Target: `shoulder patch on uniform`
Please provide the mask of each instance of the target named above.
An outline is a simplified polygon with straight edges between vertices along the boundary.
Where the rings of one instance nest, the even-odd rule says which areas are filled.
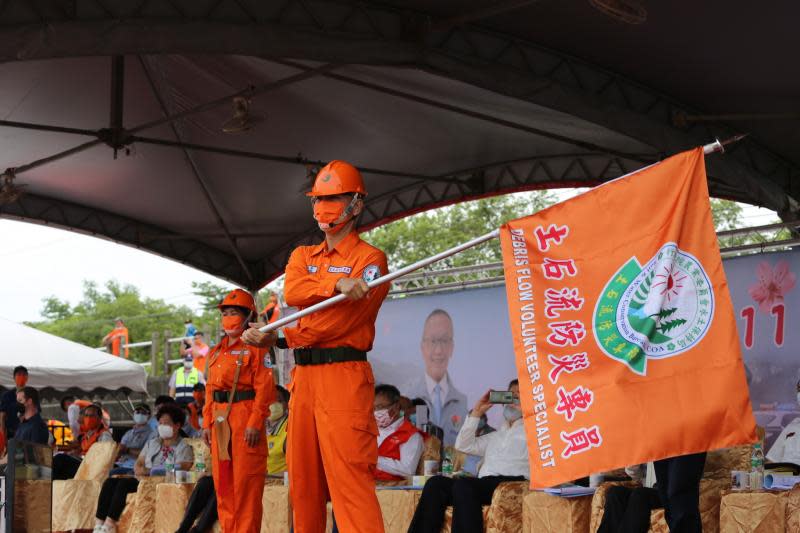
[[[263,360],[263,364],[265,368],[269,369],[273,368],[273,364],[271,359],[271,355],[268,351],[264,356]]]
[[[379,266],[375,264],[371,264],[364,268],[362,275],[363,281],[370,282],[382,276],[381,271]]]
[[[348,266],[335,266],[331,265],[328,269],[329,274],[330,273],[342,273],[349,274],[352,272],[352,268]]]
[[[307,269],[308,273],[316,273],[318,269],[319,268],[315,265],[307,265]]]

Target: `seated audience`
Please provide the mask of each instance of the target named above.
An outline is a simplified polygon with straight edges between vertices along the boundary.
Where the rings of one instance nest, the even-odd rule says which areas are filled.
[[[109,429],[102,424],[102,407],[97,404],[92,404],[84,408],[82,415],[78,439],[70,443],[70,447],[66,453],[56,454],[53,458],[53,479],[72,479],[77,471],[84,457],[92,445],[98,442],[109,442],[114,440]]]
[[[401,480],[415,475],[424,446],[422,434],[411,423],[401,416],[399,390],[391,385],[380,385],[375,388],[374,413],[379,432],[378,439],[378,459],[374,477],[379,480]]]
[[[636,487],[612,486],[607,490],[603,516],[597,533],[646,533],[650,527],[651,510],[662,508],[663,506],[657,489],[651,487],[649,482],[645,482],[646,486]],[[645,478],[646,465],[635,465],[625,469],[626,473],[635,481],[640,482]]]
[[[200,438],[202,435],[202,431],[194,428],[191,422],[191,416],[192,412],[190,406],[192,404],[182,404],[178,403],[177,405],[184,410],[185,417],[185,421],[181,430],[181,436],[189,438]]]
[[[290,397],[289,392],[283,387],[277,385],[277,401],[270,405],[270,414],[266,423],[268,450],[267,470],[269,475],[277,475],[281,474],[287,470],[286,455],[286,445],[288,414],[288,405]]]
[[[67,422],[73,436],[80,435],[81,411],[87,407],[93,404],[93,402],[85,399],[77,399],[73,396],[67,395],[61,398],[60,404],[63,411],[67,413]],[[107,428],[111,427],[111,421],[109,413],[103,409],[103,423]]]
[[[462,472],[475,476],[477,475],[480,462],[482,457],[475,455],[467,455],[461,468]],[[496,430],[488,424],[488,419],[485,413],[480,417],[475,436],[478,437],[494,432]]]
[[[480,417],[492,407],[488,392],[481,397],[462,426],[455,441],[455,448],[467,454],[483,456],[483,462],[478,473],[478,478],[437,476],[429,479],[424,488],[408,533],[439,533],[442,529],[446,507],[453,505],[453,516],[452,529],[461,533],[483,531],[482,505],[490,505],[494,491],[500,483],[508,481],[520,481],[529,477],[529,469],[527,444],[519,402],[519,388],[517,379],[508,384],[516,403],[504,406],[503,414],[506,422],[496,431],[476,438]]]
[[[140,453],[134,466],[135,476],[142,477],[162,472],[165,464],[172,462],[177,470],[190,470],[193,463],[193,449],[180,437],[179,432],[185,420],[185,412],[176,404],[166,404],[155,414],[158,421],[158,436],[148,441]],[[111,533],[116,531],[117,524],[126,504],[127,495],[136,492],[139,482],[135,477],[111,477],[104,482],[99,495],[96,516],[95,533]]]
[[[203,408],[205,404],[205,385],[201,383],[194,384],[192,395],[193,395],[193,401],[188,404],[189,418],[189,423],[193,429],[199,432],[202,432],[203,414]]]
[[[211,531],[218,518],[216,494],[212,476],[204,476],[197,482],[189,499],[185,513],[181,523],[176,533],[205,533]]]
[[[154,404],[154,410],[157,414],[163,406],[170,403],[175,403],[175,399],[170,396],[164,395],[160,395],[156,397]],[[158,426],[158,421],[156,416],[153,416],[148,423],[153,431],[153,432],[157,432]]]
[[[800,416],[789,422],[781,432],[768,452],[766,458],[769,462],[780,463],[791,463],[800,466]],[[797,393],[797,401],[799,407],[800,405],[800,381],[796,385]]]
[[[50,433],[45,423],[40,414],[40,403],[38,391],[31,387],[25,386],[17,394],[17,402],[23,406],[24,410],[20,424],[17,428],[14,438],[18,440],[32,442],[44,445],[48,445],[50,438]]]
[[[115,469],[111,470],[111,475],[115,475],[132,474],[134,465],[140,453],[144,446],[155,434],[148,423],[151,413],[150,407],[145,404],[140,404],[135,407],[133,417],[133,427],[124,434],[120,442],[120,454]]]

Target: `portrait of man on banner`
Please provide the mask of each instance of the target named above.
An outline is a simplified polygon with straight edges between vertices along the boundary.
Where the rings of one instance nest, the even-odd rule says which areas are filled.
[[[453,321],[449,313],[442,309],[434,309],[426,318],[420,343],[420,351],[425,367],[424,374],[402,388],[404,394],[410,398],[420,398],[425,401],[429,411],[429,421],[443,430],[443,441],[445,445],[453,445],[467,413],[467,396],[456,388],[447,369],[453,356],[455,347]]]

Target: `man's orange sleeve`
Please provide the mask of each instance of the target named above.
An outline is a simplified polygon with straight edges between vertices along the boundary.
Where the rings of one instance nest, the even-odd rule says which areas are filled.
[[[251,366],[254,373],[253,380],[253,385],[256,395],[251,413],[248,418],[247,427],[263,432],[266,418],[267,418],[269,405],[275,402],[276,396],[276,389],[273,376],[272,369],[265,367],[264,362],[265,358],[270,356],[267,349],[256,349],[258,360],[251,361]]]
[[[287,305],[295,307],[307,307],[320,302],[334,295],[337,278],[329,277],[322,279],[308,272],[304,248],[296,248],[291,255],[286,268],[285,275],[284,295]]]
[[[317,328],[309,327],[307,322],[300,328],[286,328],[284,332],[290,346],[318,345],[340,336],[343,331],[350,330],[353,324],[368,322],[374,323],[381,306],[390,289],[390,283],[385,283],[371,289],[365,298],[355,301],[345,301],[338,304],[333,308],[334,312],[326,313],[325,328]],[[388,271],[386,256],[379,250],[362,261],[365,265],[378,264],[381,270],[381,275],[385,275]]]

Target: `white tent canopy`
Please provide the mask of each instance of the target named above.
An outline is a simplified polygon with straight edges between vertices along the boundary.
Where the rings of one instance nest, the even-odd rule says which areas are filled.
[[[29,385],[38,389],[48,389],[58,391],[73,391],[95,392],[105,391],[146,392],[147,377],[144,368],[138,364],[35,329],[24,325],[0,319],[0,386],[7,389],[14,386],[12,369],[20,364],[29,370]]]

